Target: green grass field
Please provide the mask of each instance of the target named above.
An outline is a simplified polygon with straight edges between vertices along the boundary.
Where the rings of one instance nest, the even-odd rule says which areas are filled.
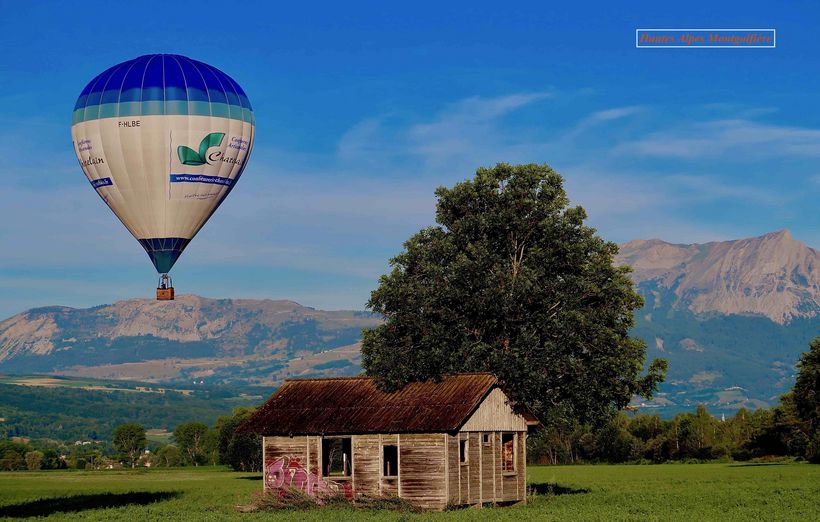
[[[721,521],[820,520],[820,467],[806,464],[672,464],[639,466],[565,466],[528,468],[531,484],[552,484],[549,494],[535,494],[526,505],[424,514],[326,509],[298,513],[298,520],[424,520],[447,521],[477,520],[600,521],[650,520],[667,521]],[[218,468],[185,469],[171,470],[92,472],[26,472],[0,473],[0,520],[12,520],[30,516],[48,516],[48,520],[93,520],[97,521],[212,520],[295,520],[294,511],[242,514],[234,506],[248,503],[253,492],[261,489],[260,475],[235,473]]]

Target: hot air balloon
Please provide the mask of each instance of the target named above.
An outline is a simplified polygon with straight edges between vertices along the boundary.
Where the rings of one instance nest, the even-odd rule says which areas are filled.
[[[81,167],[92,187],[146,251],[160,276],[157,292],[157,300],[174,299],[174,290],[168,273],[189,243],[235,186],[245,168],[253,145],[255,128],[254,115],[245,92],[233,79],[213,66],[179,55],[155,54],[138,57],[109,68],[93,79],[81,92],[73,111],[72,135],[73,145]]]

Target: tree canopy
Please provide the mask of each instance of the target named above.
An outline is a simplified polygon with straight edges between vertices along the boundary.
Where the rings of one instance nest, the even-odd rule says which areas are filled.
[[[423,229],[406,241],[402,252],[390,261],[392,268],[372,293],[367,306],[385,317],[385,323],[363,333],[363,368],[386,389],[395,389],[415,380],[439,379],[443,374],[468,371],[490,371],[498,377],[515,402],[526,404],[543,418],[557,416],[592,422],[608,418],[612,411],[626,406],[634,394],[650,396],[665,375],[666,361],[654,360],[644,375],[645,343],[628,335],[633,323],[633,311],[642,306],[642,298],[633,290],[627,268],[612,266],[618,246],[599,237],[594,229],[583,224],[587,216],[581,207],[570,207],[561,176],[547,165],[501,165],[479,169],[473,179],[437,189],[436,225]]]
[[[189,422],[177,426],[174,431],[174,439],[180,451],[188,461],[196,466],[205,462],[207,457],[206,450],[209,429],[207,425],[197,422]]]
[[[808,426],[810,432],[815,432],[820,426],[820,336],[811,342],[809,351],[802,354],[798,365],[798,372],[793,390],[795,403],[800,417]]]
[[[130,423],[132,424],[124,424],[114,428],[112,440],[121,458],[127,460],[128,464],[133,468],[147,444],[146,432],[142,425]]]
[[[255,408],[235,408],[231,416],[221,417],[217,420],[215,428],[218,434],[218,449],[221,463],[229,465],[236,471],[262,471],[262,449],[261,436],[254,433],[237,433],[237,428],[253,415]]]
[[[813,462],[820,463],[820,336],[811,341],[809,351],[802,354],[798,366],[798,372],[792,394],[792,399],[798,416],[802,422],[808,441],[807,458]]]

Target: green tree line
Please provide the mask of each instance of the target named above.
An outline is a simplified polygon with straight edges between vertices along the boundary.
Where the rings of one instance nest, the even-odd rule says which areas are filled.
[[[232,415],[219,417],[212,428],[201,422],[189,422],[178,425],[173,432],[173,443],[160,446],[153,452],[145,452],[148,444],[143,426],[136,424],[128,424],[119,426],[115,429],[113,442],[117,458],[122,462],[132,467],[139,466],[164,467],[214,465],[220,464],[227,465],[238,471],[262,471],[262,454],[261,437],[254,434],[237,433],[236,429],[254,412],[253,408],[236,408]]]
[[[260,399],[240,396],[241,389],[215,387],[195,390],[186,395],[168,387],[166,394],[113,390],[109,391],[89,390],[66,386],[52,387],[27,386],[0,383],[0,437],[8,438],[23,437],[34,439],[51,439],[63,441],[89,440],[110,441],[115,426],[126,423],[140,423],[153,428],[176,426],[182,422],[197,421],[212,424],[220,416],[238,406],[249,406],[257,404]]]
[[[236,433],[236,428],[254,412],[252,408],[241,407],[235,409],[231,415],[219,417],[212,427],[200,422],[182,423],[175,428],[172,443],[164,444],[149,441],[143,426],[135,423],[127,423],[114,427],[110,441],[79,444],[72,444],[46,439],[34,441],[20,438],[0,441],[0,470],[12,471],[52,469],[82,469],[89,470],[128,467],[167,467],[225,464],[238,471],[260,471],[262,466],[261,436]]]
[[[802,355],[798,367],[798,373],[793,390],[781,397],[780,404],[773,408],[752,411],[741,409],[732,417],[721,421],[709,414],[705,406],[699,405],[694,413],[680,413],[670,420],[664,420],[656,415],[619,413],[598,427],[569,420],[555,422],[529,439],[528,456],[532,462],[555,464],[586,462],[618,463],[643,461],[656,462],[723,459],[744,460],[772,456],[789,456],[806,459],[811,462],[820,462],[820,396],[820,336],[810,344],[810,350]]]

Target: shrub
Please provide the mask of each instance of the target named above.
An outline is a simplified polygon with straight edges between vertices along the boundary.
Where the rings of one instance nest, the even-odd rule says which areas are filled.
[[[39,471],[42,467],[44,454],[42,452],[34,450],[36,451],[30,451],[25,453],[25,458],[26,466],[29,471]]]

